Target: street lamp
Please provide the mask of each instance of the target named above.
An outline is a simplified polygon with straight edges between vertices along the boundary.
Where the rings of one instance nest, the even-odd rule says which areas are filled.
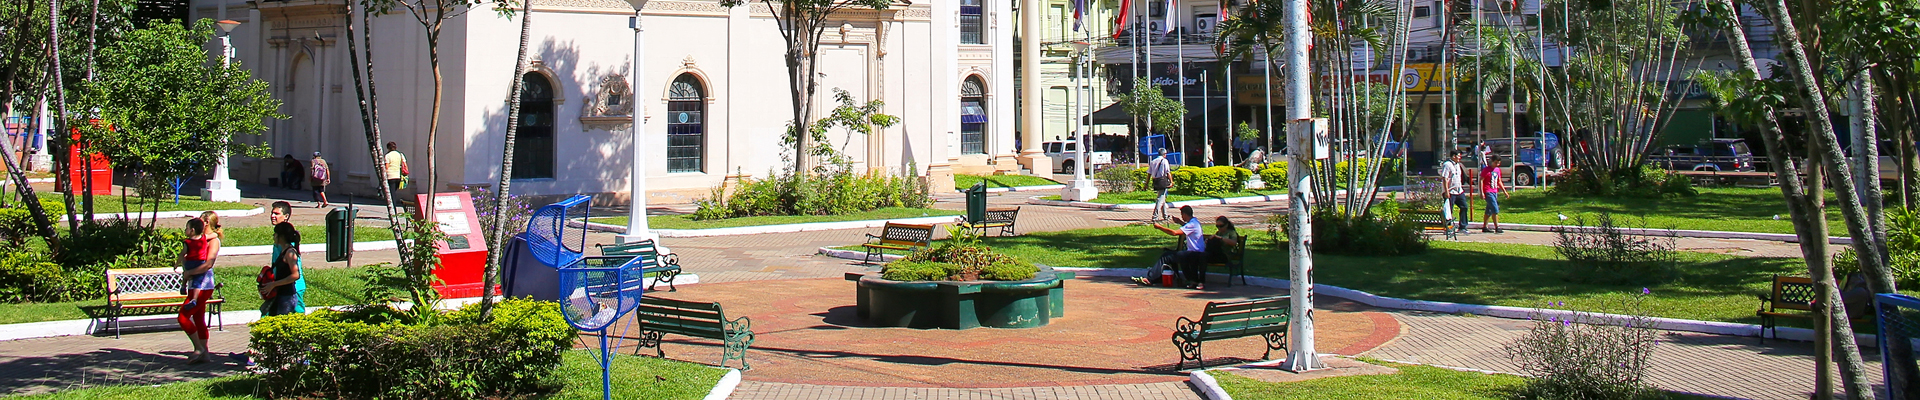
[[[616,241],[623,244],[653,239],[658,246],[658,236],[652,233],[648,226],[646,211],[646,166],[643,147],[646,117],[644,113],[644,104],[639,103],[639,94],[644,92],[642,83],[644,78],[644,31],[641,19],[641,11],[649,0],[626,0],[634,8],[635,14],[628,20],[634,35],[634,49],[632,59],[631,85],[628,91],[633,97],[633,121],[631,127],[632,155],[629,217],[626,233],[616,237]],[[665,247],[660,247],[659,252],[670,253]]]
[[[208,201],[238,201],[242,199],[235,181],[230,178],[228,157],[223,143],[213,177],[208,180],[201,191],[201,197]],[[221,60],[223,68],[229,67],[234,56],[234,50],[231,44],[230,36],[233,29],[239,26],[241,22],[230,20],[221,20],[215,23],[220,32],[218,36],[221,46]]]
[[[1095,199],[1098,195],[1098,190],[1088,178],[1085,172],[1090,165],[1089,150],[1085,139],[1089,136],[1088,129],[1091,125],[1091,104],[1092,96],[1090,86],[1084,94],[1086,99],[1080,103],[1087,106],[1086,121],[1082,122],[1080,131],[1073,133],[1076,146],[1074,169],[1074,179],[1062,191],[1061,198],[1070,201],[1087,201]],[[1072,47],[1078,55],[1074,67],[1081,72],[1075,74],[1076,85],[1081,85],[1087,74],[1084,70],[1089,53],[1090,44],[1087,40],[1073,42]]]

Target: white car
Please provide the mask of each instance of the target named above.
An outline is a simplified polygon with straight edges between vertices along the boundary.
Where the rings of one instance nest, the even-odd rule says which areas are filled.
[[[1072,168],[1076,166],[1083,166],[1088,164],[1079,162],[1079,151],[1076,142],[1069,142],[1058,141],[1054,142],[1043,142],[1042,147],[1043,152],[1055,163],[1055,173],[1072,173]],[[1091,151],[1089,157],[1093,166],[1099,166],[1112,164],[1112,153],[1105,151]]]

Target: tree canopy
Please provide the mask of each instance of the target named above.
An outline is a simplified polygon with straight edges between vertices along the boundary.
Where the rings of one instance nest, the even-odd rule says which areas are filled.
[[[100,51],[98,79],[85,83],[79,102],[102,123],[80,127],[91,149],[104,153],[116,167],[139,169],[151,178],[168,179],[202,174],[215,166],[224,149],[230,155],[258,157],[267,156],[266,146],[249,145],[228,139],[231,135],[263,133],[266,119],[286,117],[276,111],[282,103],[270,95],[267,82],[255,80],[238,65],[222,65],[217,57],[210,61],[205,44],[213,38],[213,21],[202,18],[190,30],[174,24],[157,24],[153,27],[130,32],[120,41]]]

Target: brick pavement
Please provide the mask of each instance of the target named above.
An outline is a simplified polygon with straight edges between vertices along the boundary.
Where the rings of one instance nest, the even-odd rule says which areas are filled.
[[[190,367],[179,365],[187,341],[177,332],[129,334],[126,339],[79,336],[16,341],[0,347],[0,393],[23,394],[105,384],[151,384],[204,378],[238,372],[230,363]],[[1652,381],[1663,388],[1733,397],[1770,398],[1798,397],[1812,385],[1803,372],[1812,366],[1807,344],[1773,341],[1762,347],[1753,339],[1694,334],[1669,334],[1656,355]],[[811,255],[816,247],[859,243],[868,230],[842,230],[727,237],[669,239],[665,244],[682,254],[683,265],[709,283],[837,277],[844,272],[866,270],[869,266],[850,261]],[[1496,318],[1390,312],[1403,326],[1404,335],[1364,355],[1398,360],[1512,372],[1513,366],[1498,354],[1498,348],[1524,330],[1524,322]],[[846,399],[1027,398],[1122,399],[1199,398],[1185,383],[1173,382],[1112,385],[994,388],[987,389],[883,388],[759,382],[750,371],[734,397],[743,399],[790,398]],[[1020,232],[1047,231],[1123,225],[1146,219],[1146,210],[1096,210],[1025,204],[1026,198],[1044,193],[1003,193],[989,195],[990,204],[1023,207]],[[1682,238],[1682,249],[1760,256],[1795,256],[1798,251],[1795,244],[1739,240]],[[1225,214],[1252,229],[1267,215],[1286,211],[1284,202],[1198,207],[1202,216]],[[1550,233],[1512,232],[1505,234],[1473,234],[1462,240],[1547,244],[1553,239]],[[215,351],[231,351],[245,346],[245,326],[236,326],[213,334]],[[958,196],[941,196],[935,207],[953,209],[964,207]],[[611,243],[614,235],[594,232],[588,242]],[[296,217],[318,219],[320,213],[300,209]],[[392,251],[359,253],[358,262]]]

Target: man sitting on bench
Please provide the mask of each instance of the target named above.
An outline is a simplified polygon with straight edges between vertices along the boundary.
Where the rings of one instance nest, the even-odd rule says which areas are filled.
[[[1154,227],[1170,235],[1183,237],[1184,250],[1165,252],[1156,264],[1156,269],[1162,266],[1176,265],[1188,283],[1188,287],[1196,289],[1204,289],[1205,267],[1207,260],[1206,248],[1207,244],[1201,225],[1195,217],[1191,206],[1181,206],[1181,216],[1172,220],[1183,225],[1177,229],[1156,224]],[[1155,276],[1150,276],[1145,278],[1136,278],[1136,282],[1150,285]]]

